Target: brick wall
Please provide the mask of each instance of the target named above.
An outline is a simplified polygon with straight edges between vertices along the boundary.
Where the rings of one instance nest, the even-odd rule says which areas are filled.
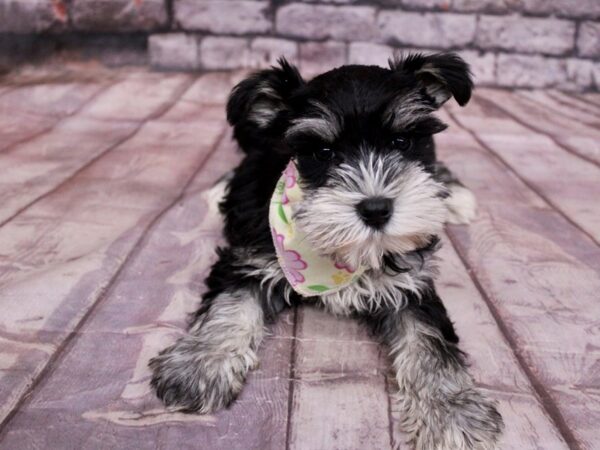
[[[304,73],[310,75],[327,68],[346,63],[384,64],[394,49],[457,50],[471,63],[477,82],[486,85],[533,87],[553,86],[565,89],[598,90],[600,86],[600,0],[256,0],[0,0],[0,39],[5,39],[4,49],[34,35],[51,41],[66,35],[86,36],[135,34],[137,39],[143,37],[149,63],[157,69],[176,70],[218,69],[268,66],[282,53],[299,65]]]

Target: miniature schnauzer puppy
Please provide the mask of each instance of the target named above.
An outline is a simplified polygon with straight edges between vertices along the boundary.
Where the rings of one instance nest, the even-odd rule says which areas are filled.
[[[447,127],[432,113],[452,97],[462,106],[469,101],[473,85],[467,64],[453,53],[428,55],[416,54],[391,60],[388,67],[350,65],[334,69],[306,82],[292,65],[282,59],[277,67],[256,73],[235,86],[228,100],[227,117],[245,157],[228,180],[221,209],[227,246],[218,250],[218,259],[206,280],[207,290],[191,322],[189,333],[150,361],[153,388],[164,403],[191,412],[208,413],[229,405],[242,389],[247,374],[257,363],[257,352],[266,327],[285,308],[309,298],[333,313],[364,318],[388,349],[399,390],[398,397],[403,415],[403,426],[417,449],[494,449],[504,425],[495,405],[478,389],[469,373],[453,325],[435,288],[437,237],[446,221],[467,222],[474,216],[474,196],[436,158],[432,136]],[[342,287],[312,285],[303,291],[294,286],[306,280],[309,268],[300,251],[286,250],[297,232],[303,235],[302,244],[313,257],[332,262]],[[302,192],[284,222],[295,229],[281,239],[270,218],[275,193],[283,194],[290,180]],[[288,251],[292,264],[288,268],[281,252]],[[291,178],[280,177],[291,169]],[[286,195],[276,202],[283,207]]]

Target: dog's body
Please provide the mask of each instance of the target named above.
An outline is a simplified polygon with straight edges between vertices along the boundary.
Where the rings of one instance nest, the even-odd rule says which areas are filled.
[[[304,199],[293,214],[298,227],[304,231],[315,251],[347,264],[366,268],[357,281],[338,291],[314,297],[332,313],[362,317],[388,346],[399,387],[399,397],[404,416],[404,425],[418,449],[493,449],[504,424],[494,405],[479,392],[466,370],[465,357],[457,346],[458,338],[434,287],[436,239],[446,220],[468,221],[474,214],[474,197],[436,160],[432,136],[446,127],[430,114],[452,96],[462,105],[469,100],[472,85],[465,62],[453,55],[416,56],[391,62],[389,70],[370,66],[344,66],[305,83],[295,69],[282,60],[281,67],[259,72],[236,86],[228,102],[228,118],[245,156],[229,181],[222,207],[228,246],[219,250],[219,257],[206,282],[208,289],[190,327],[190,334],[152,360],[153,386],[165,403],[204,414],[228,405],[241,390],[247,373],[257,362],[256,351],[262,339],[265,325],[275,320],[280,311],[302,300],[285,277],[277,259],[269,222],[269,205],[278,180],[291,158],[301,178]]]

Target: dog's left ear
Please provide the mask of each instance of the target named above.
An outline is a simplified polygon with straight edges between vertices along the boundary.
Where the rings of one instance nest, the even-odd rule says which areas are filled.
[[[227,105],[227,118],[229,123],[235,127],[246,122],[251,122],[253,126],[265,129],[269,127],[281,112],[286,109],[286,102],[294,90],[303,85],[304,81],[296,68],[284,58],[279,58],[277,66],[257,72],[234,87],[229,97]]]
[[[468,64],[460,57],[454,53],[440,53],[429,55],[416,53],[403,58],[396,57],[390,60],[389,64],[392,71],[399,72],[415,77],[429,99],[438,107],[445,103],[450,97],[454,97],[459,105],[464,106],[470,100],[473,84]]]

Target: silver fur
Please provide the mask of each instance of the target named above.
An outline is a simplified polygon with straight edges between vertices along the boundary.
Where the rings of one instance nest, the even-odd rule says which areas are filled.
[[[304,199],[295,212],[295,218],[299,227],[306,233],[315,250],[356,266],[360,264],[371,268],[379,269],[384,253],[407,253],[426,244],[431,236],[440,232],[447,217],[447,210],[443,200],[446,188],[435,180],[416,163],[403,161],[399,156],[387,154],[381,155],[365,152],[361,160],[352,165],[343,164],[330,175],[327,185],[314,191],[308,191]],[[394,214],[383,230],[376,230],[364,224],[356,212],[356,206],[361,200],[373,196],[381,196],[394,199]]]
[[[293,120],[291,125],[286,132],[286,137],[289,138],[297,134],[311,134],[322,139],[327,142],[333,142],[339,134],[343,124],[340,121],[329,109],[319,102],[314,101],[310,103],[312,110],[310,116]]]
[[[201,413],[209,413],[226,405],[241,392],[247,372],[256,366],[258,361],[256,351],[264,335],[264,323],[262,309],[255,295],[249,291],[238,291],[233,293],[224,293],[215,299],[212,306],[201,320],[197,321],[188,334],[166,349],[149,363],[154,373],[153,383],[158,392],[162,392],[163,401],[168,405],[177,404],[185,409],[195,410]]]
[[[413,293],[418,297],[437,273],[437,258],[431,254],[424,258],[414,253],[409,253],[402,258],[401,265],[409,269],[406,273],[394,274],[389,274],[379,269],[369,269],[354,283],[342,290],[331,294],[320,296],[319,300],[327,310],[337,315],[350,315],[354,313],[374,312],[385,306],[399,312],[406,304],[406,299],[404,295],[397,295],[402,290]],[[240,266],[251,268],[247,272],[248,276],[257,277],[262,280],[261,287],[266,293],[270,302],[275,286],[285,279],[283,272],[275,257],[267,257],[251,256],[245,259],[240,257]],[[291,303],[292,288],[286,283],[283,295],[286,302]],[[432,248],[431,253],[436,250]]]
[[[417,450],[491,450],[495,447],[503,427],[502,420],[495,407],[495,403],[486,398],[477,388],[463,365],[458,362],[440,357],[440,348],[449,345],[438,330],[413,317],[408,311],[399,316],[396,337],[389,345],[399,389],[397,397],[403,416],[402,428],[411,436],[411,440]]]
[[[415,90],[399,97],[392,101],[384,116],[386,120],[390,123],[393,129],[401,131],[406,129],[419,120],[430,115],[436,108],[431,105],[422,102],[420,91]]]
[[[267,84],[262,84],[257,88],[256,97],[257,99],[254,103],[248,115],[248,120],[254,122],[261,128],[266,128],[277,116],[284,109],[282,105],[281,98],[275,90]]]

